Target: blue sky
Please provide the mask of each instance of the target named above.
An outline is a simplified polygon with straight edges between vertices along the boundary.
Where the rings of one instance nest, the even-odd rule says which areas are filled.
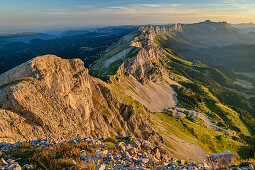
[[[53,29],[62,29],[113,25],[121,25],[154,24],[181,23],[186,23],[199,22],[208,19],[215,21],[226,21],[232,23],[255,22],[255,0],[0,0],[0,32],[26,31]]]

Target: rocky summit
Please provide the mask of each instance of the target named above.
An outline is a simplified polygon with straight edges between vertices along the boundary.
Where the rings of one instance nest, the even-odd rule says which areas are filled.
[[[39,167],[43,169],[82,168],[91,166],[98,169],[141,169],[145,168],[180,169],[201,169],[231,166],[236,161],[254,156],[253,135],[255,131],[254,126],[255,119],[252,113],[251,103],[233,89],[234,84],[229,77],[219,70],[201,63],[189,61],[172,48],[172,43],[190,43],[196,40],[186,41],[184,35],[195,30],[202,25],[204,32],[214,34],[218,27],[223,29],[220,35],[228,33],[235,34],[227,23],[218,24],[207,21],[190,26],[181,24],[158,26],[148,25],[122,37],[119,41],[108,47],[101,57],[88,68],[84,68],[84,62],[80,59],[63,59],[54,55],[47,55],[39,56],[20,65],[0,75],[0,146],[2,154],[1,166],[7,169],[23,167],[27,168]],[[246,168],[251,168],[248,164]],[[180,36],[184,36],[182,40]]]
[[[14,141],[31,139],[35,139],[39,136],[44,137],[52,137],[57,138],[62,136],[66,138],[76,137],[81,132],[88,134],[95,129],[89,129],[96,126],[94,125],[88,125],[95,121],[90,121],[92,112],[96,114],[93,109],[92,98],[92,92],[88,70],[84,68],[82,61],[77,59],[71,60],[63,60],[58,57],[50,55],[38,57],[19,66],[1,75],[0,81],[1,83],[1,126],[5,128],[1,130],[2,141]],[[98,117],[97,121],[101,121]],[[102,122],[100,126],[104,126]],[[107,133],[106,131],[101,133]],[[82,124],[85,126],[80,126]]]

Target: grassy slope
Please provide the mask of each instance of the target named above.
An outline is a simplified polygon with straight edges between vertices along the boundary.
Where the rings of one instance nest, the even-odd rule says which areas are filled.
[[[232,138],[244,142],[244,138],[238,136],[252,136],[255,132],[255,120],[251,113],[253,108],[249,107],[249,102],[240,94],[232,90],[228,89],[224,87],[233,87],[233,83],[228,77],[218,70],[207,66],[202,64],[197,64],[188,62],[181,56],[177,57],[176,52],[168,48],[168,46],[162,40],[161,36],[156,42],[167,54],[167,57],[162,55],[163,60],[164,64],[168,66],[171,71],[188,79],[179,78],[179,83],[183,86],[179,87],[175,87],[176,91],[178,94],[179,104],[180,106],[199,111],[206,114],[213,120],[218,122],[218,125],[228,129],[231,134],[234,135]],[[240,149],[240,155],[242,155],[241,152],[242,149]],[[249,148],[248,150],[252,152]]]
[[[174,51],[168,48],[162,42],[158,41],[158,43],[167,53],[168,57],[163,57],[166,58],[163,62],[170,67],[172,71],[177,74],[187,78],[190,80],[189,82],[180,80],[180,84],[182,84],[183,89],[180,89],[180,92],[187,90],[187,92],[191,90],[191,92],[182,95],[188,95],[192,96],[192,92],[194,93],[193,95],[198,93],[201,94],[205,93],[206,95],[195,96],[200,101],[202,97],[208,104],[210,100],[211,103],[215,103],[221,102],[228,106],[233,107],[238,107],[244,110],[251,111],[253,109],[249,107],[248,102],[242,95],[232,90],[227,89],[224,87],[229,87],[229,88],[233,87],[233,82],[228,77],[218,70],[214,68],[209,67],[205,65],[188,62],[182,58],[176,56]],[[192,106],[188,104],[191,108],[195,109],[196,105]],[[210,98],[214,95],[214,99]]]
[[[134,32],[125,36],[119,41],[117,45],[112,47],[113,48],[103,54],[101,58],[92,65],[89,70],[90,71],[90,75],[106,80],[108,79],[110,75],[114,75],[118,69],[125,59],[130,58],[131,58],[137,55],[140,49],[132,46],[130,41],[135,38],[134,37],[139,35],[139,33],[138,32]],[[112,62],[107,66],[105,64],[109,59],[113,58],[117,55],[121,54],[121,53],[126,50],[129,50],[126,55],[117,59]],[[130,34],[130,38],[129,36]]]
[[[174,87],[178,95],[179,106],[198,111],[205,114],[220,126],[226,130],[222,132],[218,132],[208,128],[197,120],[191,120],[174,117],[171,116],[171,113],[151,113],[140,103],[134,100],[130,97],[126,95],[123,89],[128,88],[133,91],[134,90],[127,77],[123,75],[116,81],[113,76],[110,76],[111,84],[106,84],[112,93],[118,96],[133,108],[133,113],[147,121],[162,136],[166,135],[173,134],[187,141],[191,141],[198,144],[207,152],[222,152],[228,150],[235,153],[237,159],[243,158],[247,158],[252,155],[252,151],[248,145],[246,140],[247,136],[251,136],[255,131],[255,118],[248,112],[251,110],[248,105],[246,100],[240,94],[225,88],[226,87],[233,87],[233,81],[220,71],[202,64],[195,64],[186,60],[180,55],[166,46],[162,40],[167,39],[167,36],[154,41],[156,45],[162,50],[160,62],[154,63],[155,67],[165,67],[169,73],[175,74],[177,81],[182,86],[176,86]],[[98,77],[103,77],[110,72],[103,71],[97,72],[94,75]],[[170,149],[175,147],[170,141],[164,140],[165,146],[166,144]],[[161,126],[166,130],[164,132],[157,128],[156,122],[161,122]],[[116,68],[118,68],[120,64],[116,64]],[[136,134],[136,137],[140,137],[140,134]],[[112,56],[104,55],[108,58]],[[118,81],[123,83],[119,85]]]
[[[168,147],[174,150],[178,150],[172,142],[163,136],[171,136],[171,134],[175,135],[179,138],[192,143],[200,145],[206,153],[223,152],[227,150],[234,152],[236,156],[236,159],[245,158],[249,157],[247,155],[248,149],[246,143],[237,137],[232,137],[222,132],[218,132],[211,129],[206,126],[203,121],[195,120],[190,120],[172,116],[171,113],[150,113],[142,104],[128,96],[121,89],[127,88],[131,88],[130,82],[128,77],[124,76],[120,77],[119,81],[122,82],[121,85],[116,81],[112,81],[112,83],[107,85],[111,92],[122,99],[130,106],[132,106],[133,110],[133,114],[147,121],[155,131],[164,137],[164,144]],[[238,118],[232,118],[239,124],[236,126],[242,127],[243,133],[249,135],[248,130]],[[223,121],[220,116],[215,113],[211,111],[211,114],[214,114],[217,119]],[[141,137],[138,133],[135,137]],[[232,116],[232,112],[228,113]],[[158,122],[160,122],[160,129]]]

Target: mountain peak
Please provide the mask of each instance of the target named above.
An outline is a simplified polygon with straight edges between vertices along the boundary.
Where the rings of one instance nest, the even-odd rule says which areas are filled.
[[[219,22],[215,22],[210,20],[206,20],[197,24],[229,24],[225,21]]]
[[[212,23],[212,21],[210,20],[206,20],[202,23]]]

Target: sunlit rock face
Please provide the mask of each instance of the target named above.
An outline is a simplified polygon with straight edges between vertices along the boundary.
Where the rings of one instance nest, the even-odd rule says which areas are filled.
[[[157,136],[149,126],[145,126],[142,116],[137,117],[133,112],[132,107],[127,105],[124,101],[117,96],[114,96],[108,88],[106,83],[96,78],[92,77],[88,74],[88,70],[84,67],[84,63],[79,59],[65,60],[53,55],[46,55],[37,57],[1,75],[0,80],[0,142],[13,142],[29,140],[34,140],[42,138],[51,138],[56,139],[61,137],[66,140],[91,136],[94,137],[102,137],[106,138],[120,133],[127,135],[136,133],[141,134],[141,138],[147,139],[152,136]],[[142,132],[148,132],[143,134]]]
[[[17,67],[1,75],[0,78],[1,87],[0,92],[0,128],[1,141],[8,141],[12,142],[45,137],[55,138],[62,137],[70,139],[80,136],[88,136],[92,135],[109,136],[109,129],[102,116],[94,107],[92,99],[92,91],[91,84],[93,84],[94,94],[97,90],[94,88],[97,86],[88,74],[88,70],[84,67],[84,63],[79,59],[65,60],[53,55],[48,55],[44,56],[40,56]],[[102,95],[99,90],[97,96]],[[102,96],[101,100],[105,100]],[[113,134],[115,133],[113,128]]]
[[[1,121],[2,127],[1,131],[3,138],[10,140],[17,140],[38,138],[38,136],[45,137],[58,137],[63,136],[68,137],[75,136],[83,132],[84,134],[89,133],[91,126],[79,126],[82,124],[90,124],[89,118],[91,113],[93,112],[92,93],[89,81],[89,77],[87,69],[84,68],[82,61],[78,59],[70,60],[64,60],[58,57],[51,55],[47,55],[38,57],[19,66],[1,75],[0,79],[1,84],[8,84],[10,85],[1,89]]]

